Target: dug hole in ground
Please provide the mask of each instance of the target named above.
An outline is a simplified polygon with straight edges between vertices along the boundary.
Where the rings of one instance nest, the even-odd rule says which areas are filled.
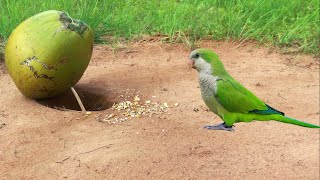
[[[248,179],[319,179],[319,129],[311,129],[272,121],[235,124],[235,132],[213,131],[202,129],[204,125],[220,123],[221,119],[208,110],[201,98],[196,71],[188,68],[187,62],[190,51],[186,46],[177,44],[173,45],[156,42],[131,43],[115,50],[108,46],[96,45],[90,64],[79,83],[75,86],[85,105],[91,107],[91,113],[84,114],[78,111],[68,109],[79,109],[73,95],[67,95],[67,102],[62,98],[49,101],[38,102],[23,97],[10,78],[2,61],[0,67],[0,179],[61,179],[65,178],[78,179]],[[214,42],[202,42],[199,46],[213,48],[219,55],[231,75],[271,106],[284,112],[289,116],[319,125],[319,60],[312,56],[296,54],[283,55],[251,43],[246,43],[237,48],[238,43]],[[127,112],[125,101],[136,105],[136,112]],[[145,111],[140,115],[138,110]]]

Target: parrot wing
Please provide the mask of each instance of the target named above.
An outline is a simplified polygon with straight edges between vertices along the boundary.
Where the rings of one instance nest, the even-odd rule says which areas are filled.
[[[220,104],[227,110],[231,112],[240,113],[244,113],[267,114],[279,114],[283,115],[285,114],[267,105],[237,81],[231,78],[232,79],[218,79],[217,84],[218,88],[216,93],[215,96]]]

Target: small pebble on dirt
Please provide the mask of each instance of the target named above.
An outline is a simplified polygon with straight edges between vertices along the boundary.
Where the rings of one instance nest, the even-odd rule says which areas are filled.
[[[6,126],[6,123],[0,123],[0,129],[1,129]]]

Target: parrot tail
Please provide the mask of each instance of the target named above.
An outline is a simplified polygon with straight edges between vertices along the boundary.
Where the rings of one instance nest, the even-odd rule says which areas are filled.
[[[297,120],[297,119],[292,118],[284,116],[278,115],[277,116],[273,116],[276,118],[272,118],[272,119],[280,122],[292,124],[305,127],[312,128],[320,128],[320,126],[312,124]]]

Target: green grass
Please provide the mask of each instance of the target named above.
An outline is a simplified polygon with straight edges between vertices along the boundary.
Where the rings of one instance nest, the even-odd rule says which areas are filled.
[[[261,43],[269,43],[281,48],[292,47],[300,52],[315,54],[319,54],[320,42],[320,26],[319,15],[320,9],[318,0],[292,0],[288,1],[274,0],[200,0],[129,0],[72,0],[0,0],[0,35],[6,40],[14,27],[28,17],[45,10],[54,9],[67,11],[71,16],[82,20],[86,22],[94,29],[96,42],[100,41],[102,36],[111,36],[117,38],[124,38],[129,40],[136,39],[144,35],[151,35],[159,34],[168,36],[171,42],[176,42],[177,38],[181,37],[190,42],[201,39],[212,39],[219,40],[223,39],[244,41],[249,40],[255,40]]]

